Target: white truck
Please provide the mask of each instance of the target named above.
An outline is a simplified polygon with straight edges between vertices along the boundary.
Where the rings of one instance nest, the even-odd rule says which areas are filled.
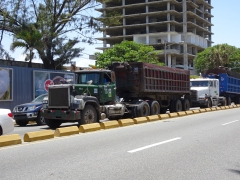
[[[225,97],[224,96],[220,96],[219,80],[218,79],[206,78],[198,78],[196,79],[190,79],[191,99],[191,101],[192,107],[196,107],[207,108],[214,106],[219,106],[219,105],[223,106],[227,105],[227,102]]]

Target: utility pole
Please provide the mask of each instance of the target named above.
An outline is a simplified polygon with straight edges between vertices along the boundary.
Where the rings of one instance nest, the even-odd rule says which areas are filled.
[[[183,5],[182,3],[183,9],[183,49],[184,53],[183,58],[184,70],[188,70],[188,62],[187,47],[187,4],[186,0],[184,0],[182,1]]]

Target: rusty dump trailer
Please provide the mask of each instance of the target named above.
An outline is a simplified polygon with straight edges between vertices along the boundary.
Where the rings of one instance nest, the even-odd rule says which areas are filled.
[[[139,62],[132,62],[126,63],[113,63],[111,69],[115,72],[116,80],[116,92],[120,99],[121,97],[129,110],[131,108],[132,113],[134,112],[136,116],[143,116],[149,113],[151,115],[159,113],[166,113],[168,108],[171,112],[176,112],[184,110],[188,110],[190,107],[190,72],[186,70],[179,69],[156,65],[147,63]]]

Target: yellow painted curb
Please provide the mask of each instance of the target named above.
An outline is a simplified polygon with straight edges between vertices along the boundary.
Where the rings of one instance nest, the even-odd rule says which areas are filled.
[[[199,109],[200,112],[203,113],[201,112],[206,112],[206,109]]]
[[[6,135],[0,136],[0,147],[9,146],[11,145],[22,144],[22,142],[21,138],[19,134],[13,134],[9,135]]]
[[[52,130],[43,130],[45,131],[41,131],[29,132],[24,134],[24,142],[31,142],[41,140],[49,139],[54,138],[54,134]]]
[[[187,115],[190,115],[195,113],[191,110],[187,111],[185,111]]]
[[[218,109],[215,107],[211,107],[212,112],[213,111],[216,111]]]
[[[178,114],[178,116],[186,116],[187,115],[185,111],[181,111],[183,112],[177,112]]]
[[[219,107],[223,110],[224,109],[226,109],[225,106],[224,106]]]
[[[161,120],[161,117],[158,115],[150,115],[152,116],[148,116],[146,117],[149,122],[154,121]]]
[[[195,114],[200,113],[200,110],[198,109],[196,109],[191,111]]]
[[[228,106],[231,110],[233,107],[233,105],[229,106]]]
[[[237,105],[233,105],[233,108],[237,108]]]
[[[134,120],[132,119],[120,119],[119,121],[118,119],[119,126],[123,127],[124,126],[134,125]]]
[[[172,118],[178,117],[178,113],[169,113],[169,117]]]
[[[221,107],[216,107],[216,110],[222,110]]]
[[[113,120],[111,121],[101,122],[100,125],[102,129],[106,129],[115,128],[119,127],[119,124],[117,120]]]
[[[132,119],[134,120],[134,124],[137,124],[144,123],[148,122],[148,119],[145,117],[140,117]]]
[[[91,123],[93,124],[89,124],[81,125],[79,128],[79,132],[83,133],[90,132],[94,131],[101,130],[101,127],[99,123]]]
[[[225,106],[225,109],[229,109],[230,107],[229,106]]]
[[[240,107],[240,104],[237,104],[237,107]]]
[[[170,118],[169,114],[162,114],[158,115],[161,117],[161,121],[162,120]]]
[[[213,110],[210,108],[205,108],[206,112],[209,112]]]
[[[59,137],[63,136],[67,136],[77,134],[79,134],[79,128],[76,126],[69,126],[71,127],[57,128],[55,131],[54,136]]]

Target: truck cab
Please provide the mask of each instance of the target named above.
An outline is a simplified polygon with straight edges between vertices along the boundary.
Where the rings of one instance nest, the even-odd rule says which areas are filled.
[[[222,100],[221,99],[219,95],[219,81],[218,79],[202,78],[198,78],[196,79],[192,79],[190,80],[191,98],[192,106],[207,107],[217,106]]]

